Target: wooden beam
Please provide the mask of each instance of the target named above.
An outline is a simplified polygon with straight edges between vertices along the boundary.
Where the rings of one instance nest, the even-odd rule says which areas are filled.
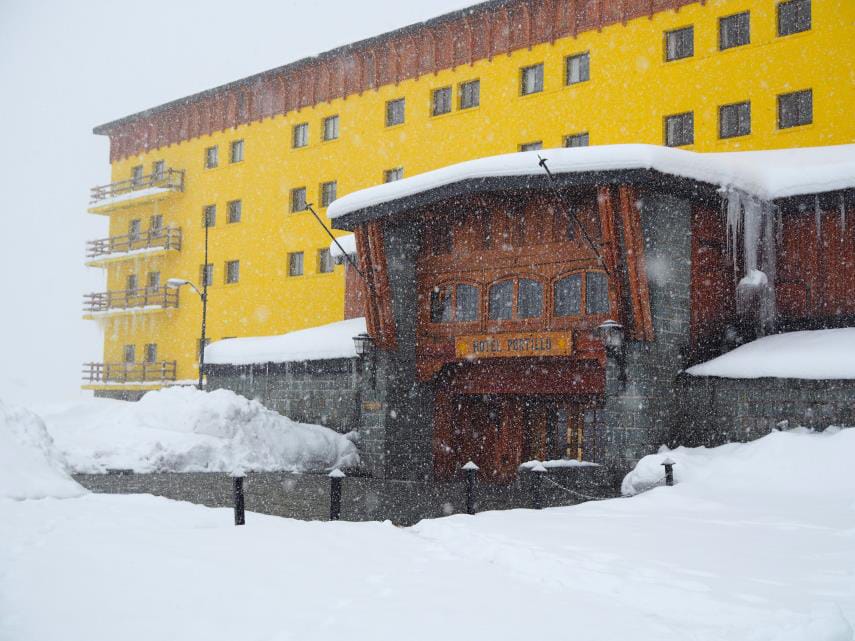
[[[636,340],[650,341],[654,339],[648,280],[645,262],[643,233],[641,229],[640,213],[637,206],[638,196],[636,188],[628,185],[620,185],[619,190],[620,210],[623,226],[626,256],[626,261],[629,290],[629,297],[633,312],[633,325],[629,335]]]
[[[618,254],[619,245],[617,237],[615,222],[615,216],[610,187],[602,186],[598,188],[598,209],[602,234],[601,244],[603,257],[609,274],[611,274],[609,292],[611,310],[615,310],[616,320],[623,323],[625,316],[624,311],[621,275],[618,268]]]

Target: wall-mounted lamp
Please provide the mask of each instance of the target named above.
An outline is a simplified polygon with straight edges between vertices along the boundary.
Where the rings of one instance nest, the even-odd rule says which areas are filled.
[[[356,354],[361,360],[370,357],[370,366],[371,388],[376,389],[376,348],[374,340],[368,333],[361,333],[353,338]]]
[[[625,342],[624,328],[621,324],[613,320],[609,319],[602,323],[598,328],[598,332],[601,339],[606,350],[607,357],[616,359],[618,367],[618,377],[621,382],[625,383],[627,379],[626,373]]]

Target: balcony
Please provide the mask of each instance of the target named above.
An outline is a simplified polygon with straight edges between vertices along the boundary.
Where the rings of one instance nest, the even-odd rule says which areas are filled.
[[[164,310],[170,308],[177,308],[179,304],[179,297],[178,290],[165,287],[148,287],[130,290],[102,292],[84,295],[84,318],[92,318],[127,313],[139,313]]]
[[[86,363],[83,367],[83,386],[132,385],[159,385],[175,381],[177,368],[176,361],[161,361],[163,362],[123,363]]]
[[[170,168],[162,171],[105,185],[92,188],[89,209],[90,213],[106,214],[115,210],[161,199],[177,192],[184,192],[184,171]]]
[[[85,263],[90,266],[98,266],[140,255],[157,255],[171,251],[181,251],[182,232],[180,228],[168,227],[148,231],[96,240],[87,242],[86,256],[89,260]]]

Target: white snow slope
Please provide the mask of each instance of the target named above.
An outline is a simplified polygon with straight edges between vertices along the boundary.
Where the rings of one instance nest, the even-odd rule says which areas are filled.
[[[109,468],[134,470],[138,472],[176,471],[180,472],[209,471],[231,472],[237,469],[261,471],[316,471],[352,466],[358,462],[357,449],[348,438],[322,426],[298,423],[228,390],[218,390],[208,393],[189,387],[173,387],[146,394],[137,404],[105,399],[92,399],[59,407],[44,414],[45,422],[59,449],[75,472],[102,473]]]
[[[855,327],[824,330],[801,331],[772,335],[750,342],[714,359],[687,369],[688,374],[696,376],[710,376],[728,378],[757,378],[764,377],[814,379],[855,379]]]
[[[230,509],[212,509],[146,496],[91,495],[69,500],[0,501],[0,638],[21,641],[148,641],[152,639],[259,640],[425,640],[553,638],[600,641],[852,641],[855,616],[855,474],[855,430],[831,431],[823,435],[799,431],[772,434],[753,443],[677,455],[678,486],[660,487],[637,496],[540,511],[518,510],[424,521],[412,528],[396,528],[387,523],[305,522],[248,514],[246,527],[234,528]]]

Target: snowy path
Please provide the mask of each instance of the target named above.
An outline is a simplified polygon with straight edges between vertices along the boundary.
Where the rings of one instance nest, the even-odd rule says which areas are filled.
[[[246,528],[234,528],[229,510],[214,510],[152,497],[91,495],[74,500],[0,501],[0,639],[82,641],[152,639],[260,640],[313,639],[511,639],[548,635],[575,639],[849,641],[855,616],[855,498],[806,501],[785,496],[731,497],[725,502],[679,487],[661,488],[641,496],[552,510],[499,512],[426,521],[406,530],[378,523],[307,523],[249,514]]]

